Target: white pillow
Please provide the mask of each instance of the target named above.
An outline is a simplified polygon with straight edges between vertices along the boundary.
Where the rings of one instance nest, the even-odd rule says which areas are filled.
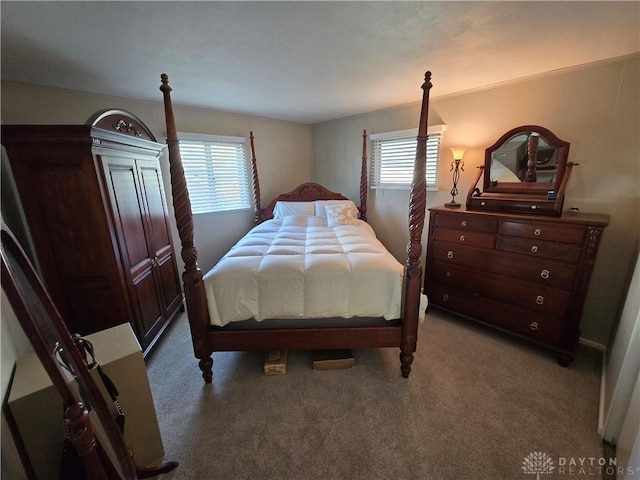
[[[358,215],[358,210],[355,204],[350,200],[319,200],[315,202],[315,216],[327,218],[326,206],[332,206],[336,205],[341,206],[350,206],[354,213],[356,219]]]
[[[297,202],[277,201],[274,210],[274,218],[280,218],[293,215],[298,216],[314,216],[315,212],[315,207],[314,202]]]
[[[313,227],[326,227],[326,220],[315,216],[298,216],[290,215],[292,216],[283,217],[281,221],[283,226]]]
[[[355,206],[347,204],[328,205],[325,207],[327,223],[328,227],[333,227],[343,225],[353,225],[357,223],[357,211],[355,210]]]

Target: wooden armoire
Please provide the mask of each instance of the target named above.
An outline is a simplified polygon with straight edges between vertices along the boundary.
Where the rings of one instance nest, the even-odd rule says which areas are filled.
[[[28,224],[43,279],[55,303],[71,332],[85,335],[127,322],[131,324],[145,354],[149,352],[156,340],[182,307],[182,295],[173,246],[159,160],[164,147],[137,117],[123,110],[109,110],[95,115],[84,125],[3,125],[1,141],[5,148]]]

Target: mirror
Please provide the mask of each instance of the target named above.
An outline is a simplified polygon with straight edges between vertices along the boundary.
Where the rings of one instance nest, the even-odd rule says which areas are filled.
[[[517,193],[540,194],[546,195],[550,192],[558,192],[566,169],[569,147],[569,143],[560,139],[547,129],[543,127],[534,125],[525,125],[511,130],[506,133],[493,145],[486,150],[485,155],[484,180],[484,191],[496,193]]]
[[[487,211],[560,216],[562,212],[564,195],[571,170],[576,163],[568,162],[569,143],[560,139],[546,128],[535,125],[526,125],[509,130],[485,151],[485,163],[479,167],[476,177],[469,190],[466,206],[470,210],[483,210]],[[477,186],[483,176],[483,191]]]
[[[72,336],[28,257],[9,228],[0,221],[0,266],[2,287],[16,316],[44,369],[62,399],[60,421],[62,430],[63,414],[68,423],[70,441],[77,451],[77,460],[82,465],[71,465],[81,470],[72,474],[73,478],[130,480],[150,477],[171,471],[179,465],[175,462],[167,462],[151,467],[139,467],[134,464],[132,452],[125,441],[102,392],[91,372],[83,351],[79,349],[78,337]],[[70,377],[63,371],[63,362],[65,368],[72,372],[82,395],[70,386]],[[63,440],[62,431],[58,448],[62,449]],[[95,414],[89,418],[89,405]]]

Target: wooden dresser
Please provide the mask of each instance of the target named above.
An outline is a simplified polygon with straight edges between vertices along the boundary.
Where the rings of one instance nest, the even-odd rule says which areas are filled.
[[[85,125],[2,125],[2,137],[34,244],[40,270],[48,290],[72,333],[88,334],[129,322],[146,354],[182,305],[182,295],[169,225],[159,158],[164,148],[141,121],[127,111],[111,110],[97,115]]]
[[[438,207],[430,209],[430,217],[424,290],[429,299],[429,306],[443,309],[551,348],[557,352],[559,363],[565,367],[574,359],[580,334],[579,328],[585,297],[602,232],[609,222],[609,215],[582,214],[557,217],[483,212],[457,208]]]

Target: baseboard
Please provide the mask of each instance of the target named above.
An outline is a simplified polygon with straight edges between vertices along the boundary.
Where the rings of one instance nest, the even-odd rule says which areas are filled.
[[[580,336],[579,343],[603,352],[606,352],[606,346],[600,343],[581,337]]]
[[[597,431],[600,436],[604,438],[604,430],[605,414],[604,410],[605,406],[606,369],[607,366],[606,353],[606,349],[602,353],[602,366],[601,371],[600,394],[598,414],[598,420]]]
[[[598,415],[597,433],[602,437],[604,433],[605,412],[604,412],[606,377],[606,369],[607,365],[606,358],[606,346],[597,342],[580,337],[579,343],[602,352],[601,380],[600,381],[600,393]]]

